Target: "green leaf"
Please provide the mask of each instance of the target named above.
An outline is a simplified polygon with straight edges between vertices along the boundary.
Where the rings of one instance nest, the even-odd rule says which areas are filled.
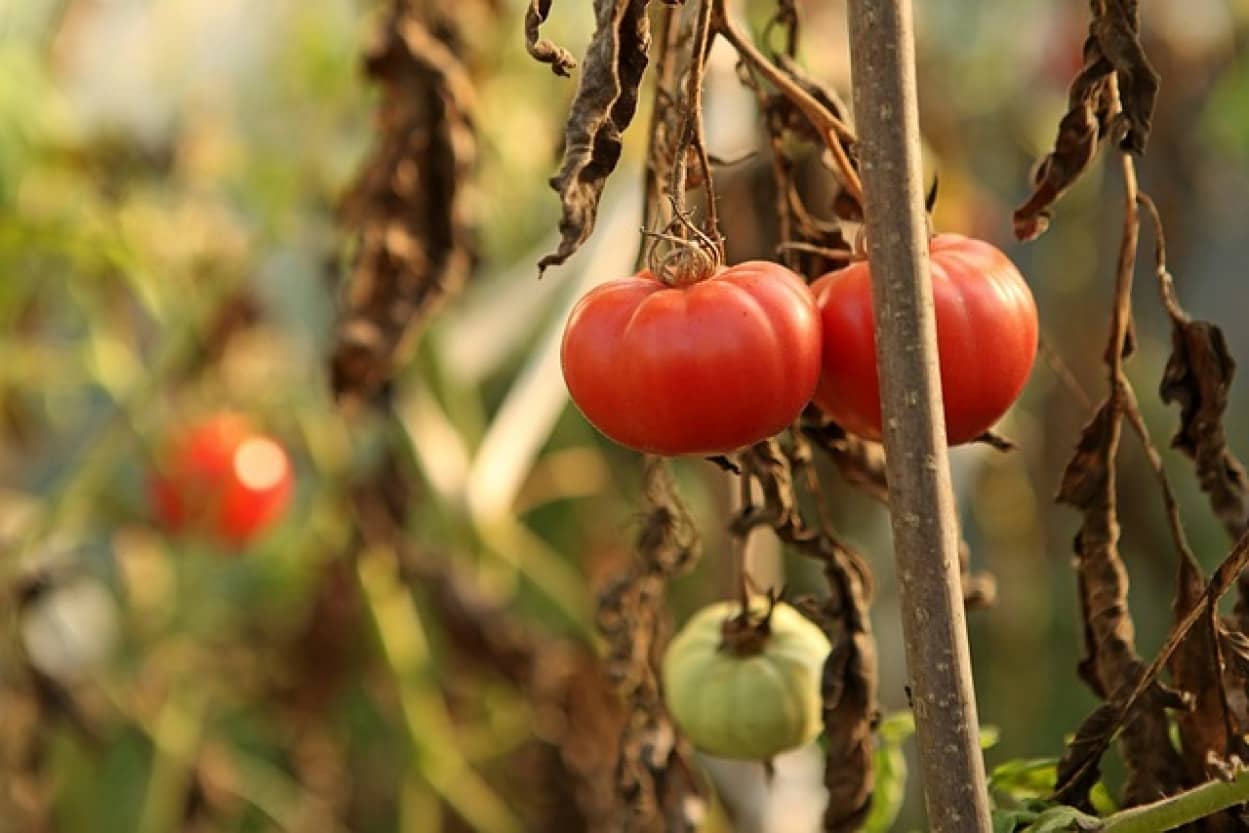
[[[878,736],[883,744],[890,745],[900,745],[915,732],[915,723],[913,714],[908,710],[891,713],[883,717],[877,729]]]
[[[871,810],[864,824],[863,833],[887,833],[895,823],[905,799],[908,772],[902,745],[915,731],[914,717],[910,711],[898,711],[884,717],[877,728],[879,745],[874,754],[875,786]]]
[[[993,810],[992,815],[992,827],[993,833],[1014,833],[1020,826],[1030,824],[1037,819],[1040,814],[1035,811],[1027,809],[1012,809],[1008,810]]]
[[[905,757],[899,745],[890,743],[884,743],[874,752],[875,785],[870,813],[864,823],[863,833],[887,833],[896,821],[905,798],[908,773]]]
[[[1050,793],[1055,785],[1057,774],[1057,758],[1038,758],[1036,759],[1017,759],[1005,762],[994,768],[990,773],[988,785],[991,794],[1000,793],[1017,801],[1039,798]]]
[[[1040,814],[1022,833],[1089,833],[1101,829],[1102,821],[1096,817],[1082,812],[1073,807],[1063,806],[1054,806]]]

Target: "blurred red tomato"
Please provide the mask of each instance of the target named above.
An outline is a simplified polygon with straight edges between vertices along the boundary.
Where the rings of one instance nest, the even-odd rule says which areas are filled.
[[[156,517],[168,530],[200,533],[237,548],[247,543],[278,521],[290,502],[293,486],[292,466],[284,449],[276,440],[257,431],[244,416],[233,413],[221,413],[183,429],[166,444],[151,480],[151,493]]]
[[[1017,399],[1030,373],[1037,349],[1038,323],[1034,299],[1020,273],[1002,252],[986,242],[951,233],[934,236],[930,244],[932,280],[947,439],[952,445],[970,441],[987,431]],[[823,370],[814,401],[847,431],[879,441],[882,429],[876,357],[870,267],[865,260],[821,278],[811,286],[821,313],[823,328]]]
[[[667,285],[648,271],[602,284],[585,295],[573,309],[564,336],[561,354],[564,376],[574,402],[589,421],[610,438],[632,449],[664,455],[709,454],[730,451],[770,437],[790,424],[809,401],[819,376],[820,335],[819,318],[809,288],[791,271],[771,262],[751,261],[728,268],[688,285]]]

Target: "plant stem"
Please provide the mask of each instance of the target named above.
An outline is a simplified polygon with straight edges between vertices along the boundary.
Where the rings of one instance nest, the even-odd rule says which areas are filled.
[[[1249,802],[1249,769],[1242,769],[1229,781],[1215,780],[1157,802],[1123,810],[1108,816],[1098,833],[1162,833],[1206,817],[1233,806]]]
[[[950,477],[938,364],[921,165],[911,3],[907,0],[851,0],[849,8],[855,113],[866,196],[865,209],[872,288],[894,548],[921,771],[930,827],[934,833],[988,833],[991,828],[960,582],[957,522]]]

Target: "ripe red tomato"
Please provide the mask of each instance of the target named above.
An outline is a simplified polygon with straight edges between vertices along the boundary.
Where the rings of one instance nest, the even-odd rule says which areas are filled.
[[[967,442],[986,432],[1017,399],[1031,371],[1037,347],[1038,323],[1034,299],[1020,273],[1002,252],[986,242],[954,234],[940,234],[930,242],[932,280],[947,439],[952,445]],[[823,322],[823,368],[815,402],[848,431],[878,441],[882,430],[869,264],[863,260],[824,276],[812,285]]]
[[[256,431],[244,416],[223,412],[187,428],[169,441],[151,479],[151,494],[157,519],[169,530],[201,533],[233,547],[243,546],[277,521],[289,504],[293,487],[293,477],[289,459],[283,447],[274,439]]]
[[[564,335],[561,354],[564,376],[573,401],[589,421],[611,439],[632,449],[664,455],[709,454],[730,451],[770,437],[790,424],[809,401],[819,376],[820,335],[819,318],[809,288],[791,271],[771,262],[753,261],[722,269],[704,280],[685,285],[666,285],[648,271],[602,284],[585,295],[572,310]]]

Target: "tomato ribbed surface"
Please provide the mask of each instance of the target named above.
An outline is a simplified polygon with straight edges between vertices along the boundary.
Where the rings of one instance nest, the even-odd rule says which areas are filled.
[[[571,312],[561,350],[563,371],[572,399],[587,419],[608,437],[630,448],[663,455],[708,454],[730,451],[757,442],[782,430],[795,419],[812,396],[820,371],[820,321],[809,289],[797,276],[773,262],[748,262],[722,270],[705,280],[686,286],[667,286],[649,272],[607,282],[586,294]]]
[[[947,439],[952,445],[970,441],[988,431],[1019,396],[1029,376],[1035,358],[1038,327],[1035,302],[1022,276],[1003,252],[985,242],[953,234],[941,234],[931,240],[931,270]],[[814,401],[841,425],[853,433],[873,440],[881,439],[882,423],[874,337],[870,268],[864,260],[823,277],[811,287],[820,309],[823,328],[823,370]]]

